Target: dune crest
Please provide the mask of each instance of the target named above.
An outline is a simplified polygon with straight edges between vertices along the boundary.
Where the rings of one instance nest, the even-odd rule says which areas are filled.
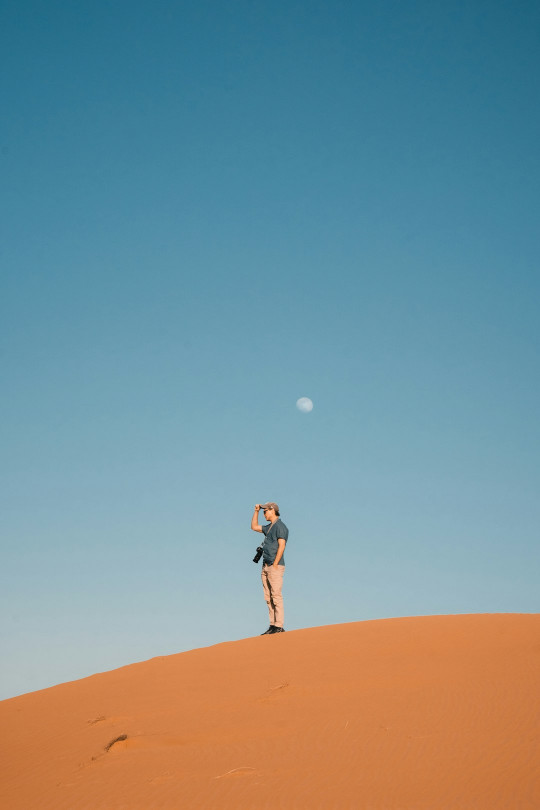
[[[540,614],[485,614],[392,619],[328,626],[242,640],[155,659],[0,702],[1,752],[0,806],[9,810],[104,810],[199,809],[239,810],[337,808],[364,810],[536,810],[540,807]]]

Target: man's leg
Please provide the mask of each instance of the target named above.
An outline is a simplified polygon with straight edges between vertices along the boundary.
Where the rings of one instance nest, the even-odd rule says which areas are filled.
[[[267,571],[267,577],[271,602],[273,603],[274,614],[274,621],[270,623],[280,628],[283,628],[284,622],[284,608],[282,592],[282,587],[285,568],[284,564],[276,566],[268,566]]]
[[[275,610],[269,580],[269,572],[272,568],[263,563],[261,576],[265,600],[268,606],[269,614],[269,621],[271,626],[275,624]]]

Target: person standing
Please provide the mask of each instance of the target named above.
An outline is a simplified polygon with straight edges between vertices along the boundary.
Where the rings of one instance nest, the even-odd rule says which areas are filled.
[[[265,538],[263,545],[263,563],[261,576],[265,600],[268,606],[270,623],[269,627],[263,634],[271,634],[284,632],[284,613],[282,589],[285,566],[284,552],[288,536],[288,529],[280,518],[279,506],[273,502],[262,504],[256,504],[251,523],[251,529],[264,534]],[[258,521],[261,509],[263,511],[265,520],[269,522],[261,526]]]

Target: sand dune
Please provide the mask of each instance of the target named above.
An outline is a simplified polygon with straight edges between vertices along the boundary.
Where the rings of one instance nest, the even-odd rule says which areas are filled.
[[[540,615],[499,614],[407,618],[336,625],[243,640],[155,659],[1,702],[0,807],[4,810],[162,810],[342,808],[362,810],[540,810]]]

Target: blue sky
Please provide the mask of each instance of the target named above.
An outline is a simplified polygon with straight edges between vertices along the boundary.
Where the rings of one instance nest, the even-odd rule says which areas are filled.
[[[252,2],[94,3],[4,3],[1,18],[2,87],[1,408],[2,510],[2,698],[144,659],[263,632],[268,620],[253,554],[258,537],[248,529],[254,502],[276,499],[290,531],[285,585],[286,629],[393,616],[483,612],[537,612],[540,508],[538,191],[540,126],[538,28],[540,13],[537,3]],[[315,408],[307,415],[294,408],[300,395],[312,398]]]

